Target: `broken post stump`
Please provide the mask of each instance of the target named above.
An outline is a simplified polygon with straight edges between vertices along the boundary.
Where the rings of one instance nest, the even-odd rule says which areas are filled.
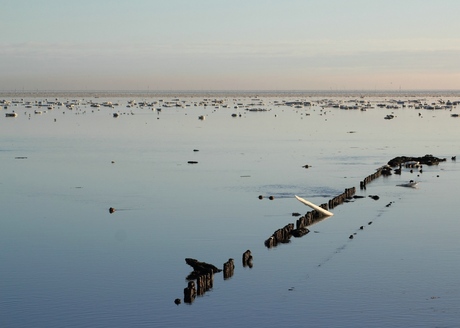
[[[194,300],[197,294],[196,291],[195,282],[193,281],[189,281],[188,285],[185,289],[184,287],[184,302],[187,303],[191,304]]]
[[[231,257],[227,262],[224,263],[223,268],[223,274],[224,280],[228,279],[232,277],[234,273],[234,261]]]
[[[243,267],[248,267],[252,268],[253,264],[252,262],[253,258],[250,250],[247,250],[247,251],[243,253],[242,259]]]

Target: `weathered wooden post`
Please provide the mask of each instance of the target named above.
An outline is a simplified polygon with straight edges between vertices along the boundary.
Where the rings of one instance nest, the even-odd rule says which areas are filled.
[[[253,258],[250,250],[247,250],[247,251],[243,253],[242,259],[243,267],[245,267],[247,266],[251,268],[253,267],[253,261],[252,263]]]
[[[191,304],[194,300],[197,294],[196,290],[195,283],[194,281],[190,281],[189,280],[188,285],[185,289],[184,287],[184,302],[187,303]]]
[[[213,280],[214,276],[212,270],[208,270],[207,272],[201,275],[197,278],[197,295],[201,296],[202,295],[207,291],[213,287]]]
[[[234,273],[234,261],[231,257],[227,262],[224,263],[223,268],[223,274],[224,280],[226,280],[232,277]]]

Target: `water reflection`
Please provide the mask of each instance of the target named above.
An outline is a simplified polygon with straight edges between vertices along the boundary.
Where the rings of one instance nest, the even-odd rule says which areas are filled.
[[[368,192],[381,196],[379,201],[361,201],[336,210],[337,219],[321,223],[321,234],[312,234],[275,251],[267,251],[263,242],[274,230],[296,220],[279,216],[292,212],[293,194],[326,201],[360,180],[390,157],[407,152],[424,154],[431,151],[451,156],[458,152],[458,121],[451,119],[447,112],[437,111],[416,122],[413,110],[398,110],[397,120],[383,121],[385,108],[365,112],[335,109],[327,112],[328,121],[320,120],[318,105],[296,110],[283,106],[266,113],[244,112],[242,119],[231,118],[229,109],[165,107],[159,121],[152,108],[94,108],[81,104],[27,117],[19,103],[17,119],[0,117],[2,168],[9,173],[2,176],[1,259],[3,326],[14,327],[44,326],[49,327],[75,326],[126,327],[140,325],[175,327],[190,319],[197,326],[271,326],[280,318],[288,319],[287,326],[301,326],[305,319],[305,304],[309,304],[311,326],[368,326],[372,321],[387,326],[404,325],[393,318],[406,318],[405,326],[425,324],[424,319],[412,312],[414,308],[424,311],[430,305],[438,314],[428,323],[455,326],[458,314],[449,310],[457,294],[450,287],[455,284],[458,265],[457,238],[458,222],[453,215],[460,168],[451,162],[444,164],[440,180],[427,165],[423,178],[414,177],[422,187],[416,191],[394,186],[410,179],[404,167],[402,175],[379,179],[368,185]],[[223,279],[212,279],[202,290],[218,300],[201,299],[192,312],[171,303],[177,296],[183,304],[183,287],[197,287],[197,279],[183,282],[188,273],[183,261],[189,248],[204,258],[217,258],[228,251],[220,263],[248,248],[257,254],[257,262],[250,274],[240,274],[242,258],[238,257],[222,271]],[[439,304],[422,304],[431,295],[440,295]],[[230,313],[240,313],[235,320],[221,320]],[[442,213],[443,220],[438,224],[429,224]],[[382,313],[388,313],[384,322],[375,319]],[[257,312],[244,310],[257,303]],[[389,210],[382,205],[398,200]],[[197,115],[206,115],[206,121],[197,121]],[[198,165],[187,165],[188,160],[200,161]],[[117,120],[112,117],[114,110],[121,116]],[[374,221],[371,230],[363,224]],[[255,200],[260,193],[266,201]],[[300,167],[306,163],[313,165],[307,169]],[[117,211],[110,215],[110,205]],[[123,208],[136,210],[122,213]],[[431,279],[442,274],[443,279]],[[292,261],[301,257],[306,261]]]

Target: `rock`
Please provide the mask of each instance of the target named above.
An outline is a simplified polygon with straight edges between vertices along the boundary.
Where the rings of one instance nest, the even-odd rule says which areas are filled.
[[[174,300],[175,305],[176,304],[177,305],[181,304],[181,299],[177,298]]]
[[[186,258],[185,260],[187,264],[191,266],[196,272],[200,273],[200,272],[204,274],[209,272],[210,271],[213,273],[221,272],[222,270],[219,269],[213,265],[205,262],[201,262],[195,259],[190,258]]]
[[[109,213],[111,214],[115,212],[116,210],[112,207],[109,208]]]
[[[382,175],[384,176],[388,176],[392,175],[391,170],[392,169],[388,166],[389,167],[383,167],[381,171]]]
[[[291,235],[297,238],[301,237],[309,233],[311,231],[305,227],[304,227],[302,228],[295,229],[291,231]]]
[[[374,200],[379,200],[379,196],[377,195],[370,195],[368,196]]]
[[[431,165],[435,165],[447,160],[444,158],[438,158],[433,156],[433,155],[428,154],[422,157],[414,157],[402,156],[396,157],[389,161],[388,164],[389,166],[394,167],[401,165],[407,162],[419,162],[420,164]]]

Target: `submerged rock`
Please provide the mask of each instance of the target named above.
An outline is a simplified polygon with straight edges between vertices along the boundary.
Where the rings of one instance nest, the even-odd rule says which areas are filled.
[[[390,160],[388,163],[389,166],[393,167],[397,166],[402,165],[407,162],[419,162],[420,164],[429,165],[436,165],[442,162],[446,161],[446,158],[437,158],[430,154],[428,154],[422,157],[414,157],[402,156],[396,157]]]

